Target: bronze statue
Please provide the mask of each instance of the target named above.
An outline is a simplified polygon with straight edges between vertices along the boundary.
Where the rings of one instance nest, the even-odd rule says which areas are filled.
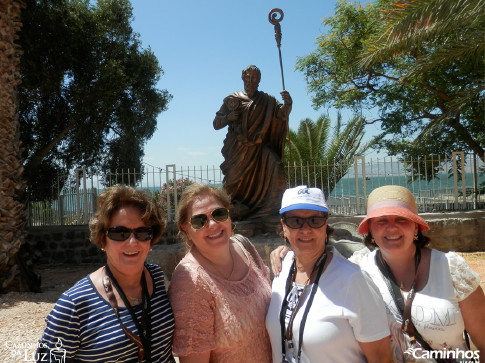
[[[213,124],[216,131],[228,125],[228,131],[221,151],[224,158],[221,168],[224,175],[223,186],[230,195],[232,200],[231,213],[232,220],[260,220],[265,217],[277,216],[282,194],[286,187],[284,168],[282,161],[285,140],[288,130],[288,119],[292,106],[292,100],[290,94],[286,91],[281,92],[284,104],[280,103],[272,96],[258,90],[261,74],[257,66],[252,65],[242,70],[242,77],[244,84],[244,92],[235,92],[224,99],[223,104],[214,119]]]

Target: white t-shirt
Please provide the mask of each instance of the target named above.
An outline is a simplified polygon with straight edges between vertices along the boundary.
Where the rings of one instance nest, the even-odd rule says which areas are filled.
[[[304,330],[301,358],[301,362],[340,362],[344,363],[365,362],[365,358],[361,350],[358,342],[370,342],[379,340],[389,335],[384,304],[377,289],[359,267],[349,262],[333,247],[327,247],[327,251],[331,251],[334,256],[320,278],[317,291],[310,309]],[[266,326],[269,333],[272,347],[273,362],[281,362],[282,358],[280,312],[285,292],[286,281],[294,258],[293,252],[289,252],[283,261],[281,275],[273,280],[271,301],[266,318]],[[293,324],[293,339],[296,357],[298,348],[300,325],[312,287],[308,287],[305,292]]]
[[[458,303],[466,298],[479,286],[480,280],[479,275],[472,271],[461,256],[453,252],[444,253],[431,248],[430,267],[428,281],[424,288],[416,293],[412,306],[411,315],[413,323],[418,331],[433,349],[466,350],[466,344],[463,338],[464,324]],[[350,260],[356,263],[371,276],[381,293],[385,303],[391,332],[391,345],[395,362],[402,362],[413,357],[404,352],[410,347],[408,338],[401,329],[402,317],[397,308],[380,271],[375,263],[376,249],[372,252],[365,248],[354,253]],[[407,299],[407,293],[403,293],[403,298]],[[431,361],[424,358],[422,361]]]

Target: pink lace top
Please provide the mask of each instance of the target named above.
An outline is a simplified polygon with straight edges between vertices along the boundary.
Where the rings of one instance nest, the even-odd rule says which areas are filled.
[[[169,288],[169,296],[175,318],[175,332],[173,346],[173,352],[181,356],[202,352],[211,351],[210,362],[271,362],[271,348],[269,338],[265,326],[265,317],[271,296],[271,290],[269,270],[263,263],[259,255],[257,263],[253,259],[250,253],[244,249],[241,243],[232,238],[233,243],[238,243],[245,253],[249,261],[249,270],[246,276],[240,281],[228,281],[217,275],[207,271],[194,257],[190,251],[175,268]]]

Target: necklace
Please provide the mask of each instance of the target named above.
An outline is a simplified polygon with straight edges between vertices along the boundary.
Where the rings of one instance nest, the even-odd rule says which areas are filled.
[[[394,284],[398,286],[400,290],[404,290],[405,286],[402,280],[399,285],[397,284],[397,280],[391,270],[389,266],[383,257],[381,251],[380,253],[380,249],[376,254],[376,259],[378,256],[379,262],[377,265],[381,268],[381,273],[383,269],[386,275],[391,279]],[[414,290],[414,288],[416,281],[418,268],[421,260],[421,251],[419,247],[417,247],[415,252],[414,259],[414,276],[413,281],[411,286],[411,290]],[[377,258],[376,261],[377,263]]]
[[[136,293],[136,295],[140,295],[140,297],[129,295],[125,292],[124,291],[125,295],[131,304],[132,306],[139,305],[143,300],[143,288],[140,294]]]
[[[135,298],[131,296],[126,295],[129,300],[132,306],[138,305],[144,300],[141,298]]]
[[[205,260],[207,260],[216,271],[226,280],[230,280],[231,277],[234,271],[235,263],[232,251],[231,246],[229,246],[229,250],[231,259],[232,266],[231,269],[230,274],[226,277],[224,273],[222,273],[216,265],[216,264],[199,252]]]
[[[390,268],[385,260],[382,256],[381,251],[377,250],[375,257],[375,262],[382,275],[385,282],[395,304],[402,318],[401,328],[406,335],[408,335],[410,343],[414,346],[414,342],[418,341],[425,350],[432,350],[432,347],[426,348],[427,343],[415,328],[411,316],[411,307],[416,293],[415,288],[418,272],[419,265],[421,260],[421,249],[417,246],[414,258],[414,280],[405,302],[402,293],[402,289],[398,286],[395,278]]]

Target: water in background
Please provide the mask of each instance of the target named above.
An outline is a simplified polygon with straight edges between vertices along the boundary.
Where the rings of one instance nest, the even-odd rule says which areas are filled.
[[[428,182],[424,180],[419,180],[409,183],[410,177],[403,175],[390,175],[386,176],[366,177],[365,186],[366,196],[374,189],[380,186],[392,184],[393,185],[400,185],[406,187],[416,196],[433,196],[439,194],[449,194],[453,195],[454,191],[454,179],[444,175],[440,178],[436,178]],[[329,197],[356,196],[356,182],[359,197],[364,195],[364,181],[362,177],[355,178],[353,177],[343,177],[336,185],[328,196]],[[474,184],[472,173],[465,173],[465,183],[467,190],[474,189]],[[478,179],[478,187],[485,185],[485,174],[481,173]],[[462,190],[463,183],[460,179],[458,182],[458,190]]]

